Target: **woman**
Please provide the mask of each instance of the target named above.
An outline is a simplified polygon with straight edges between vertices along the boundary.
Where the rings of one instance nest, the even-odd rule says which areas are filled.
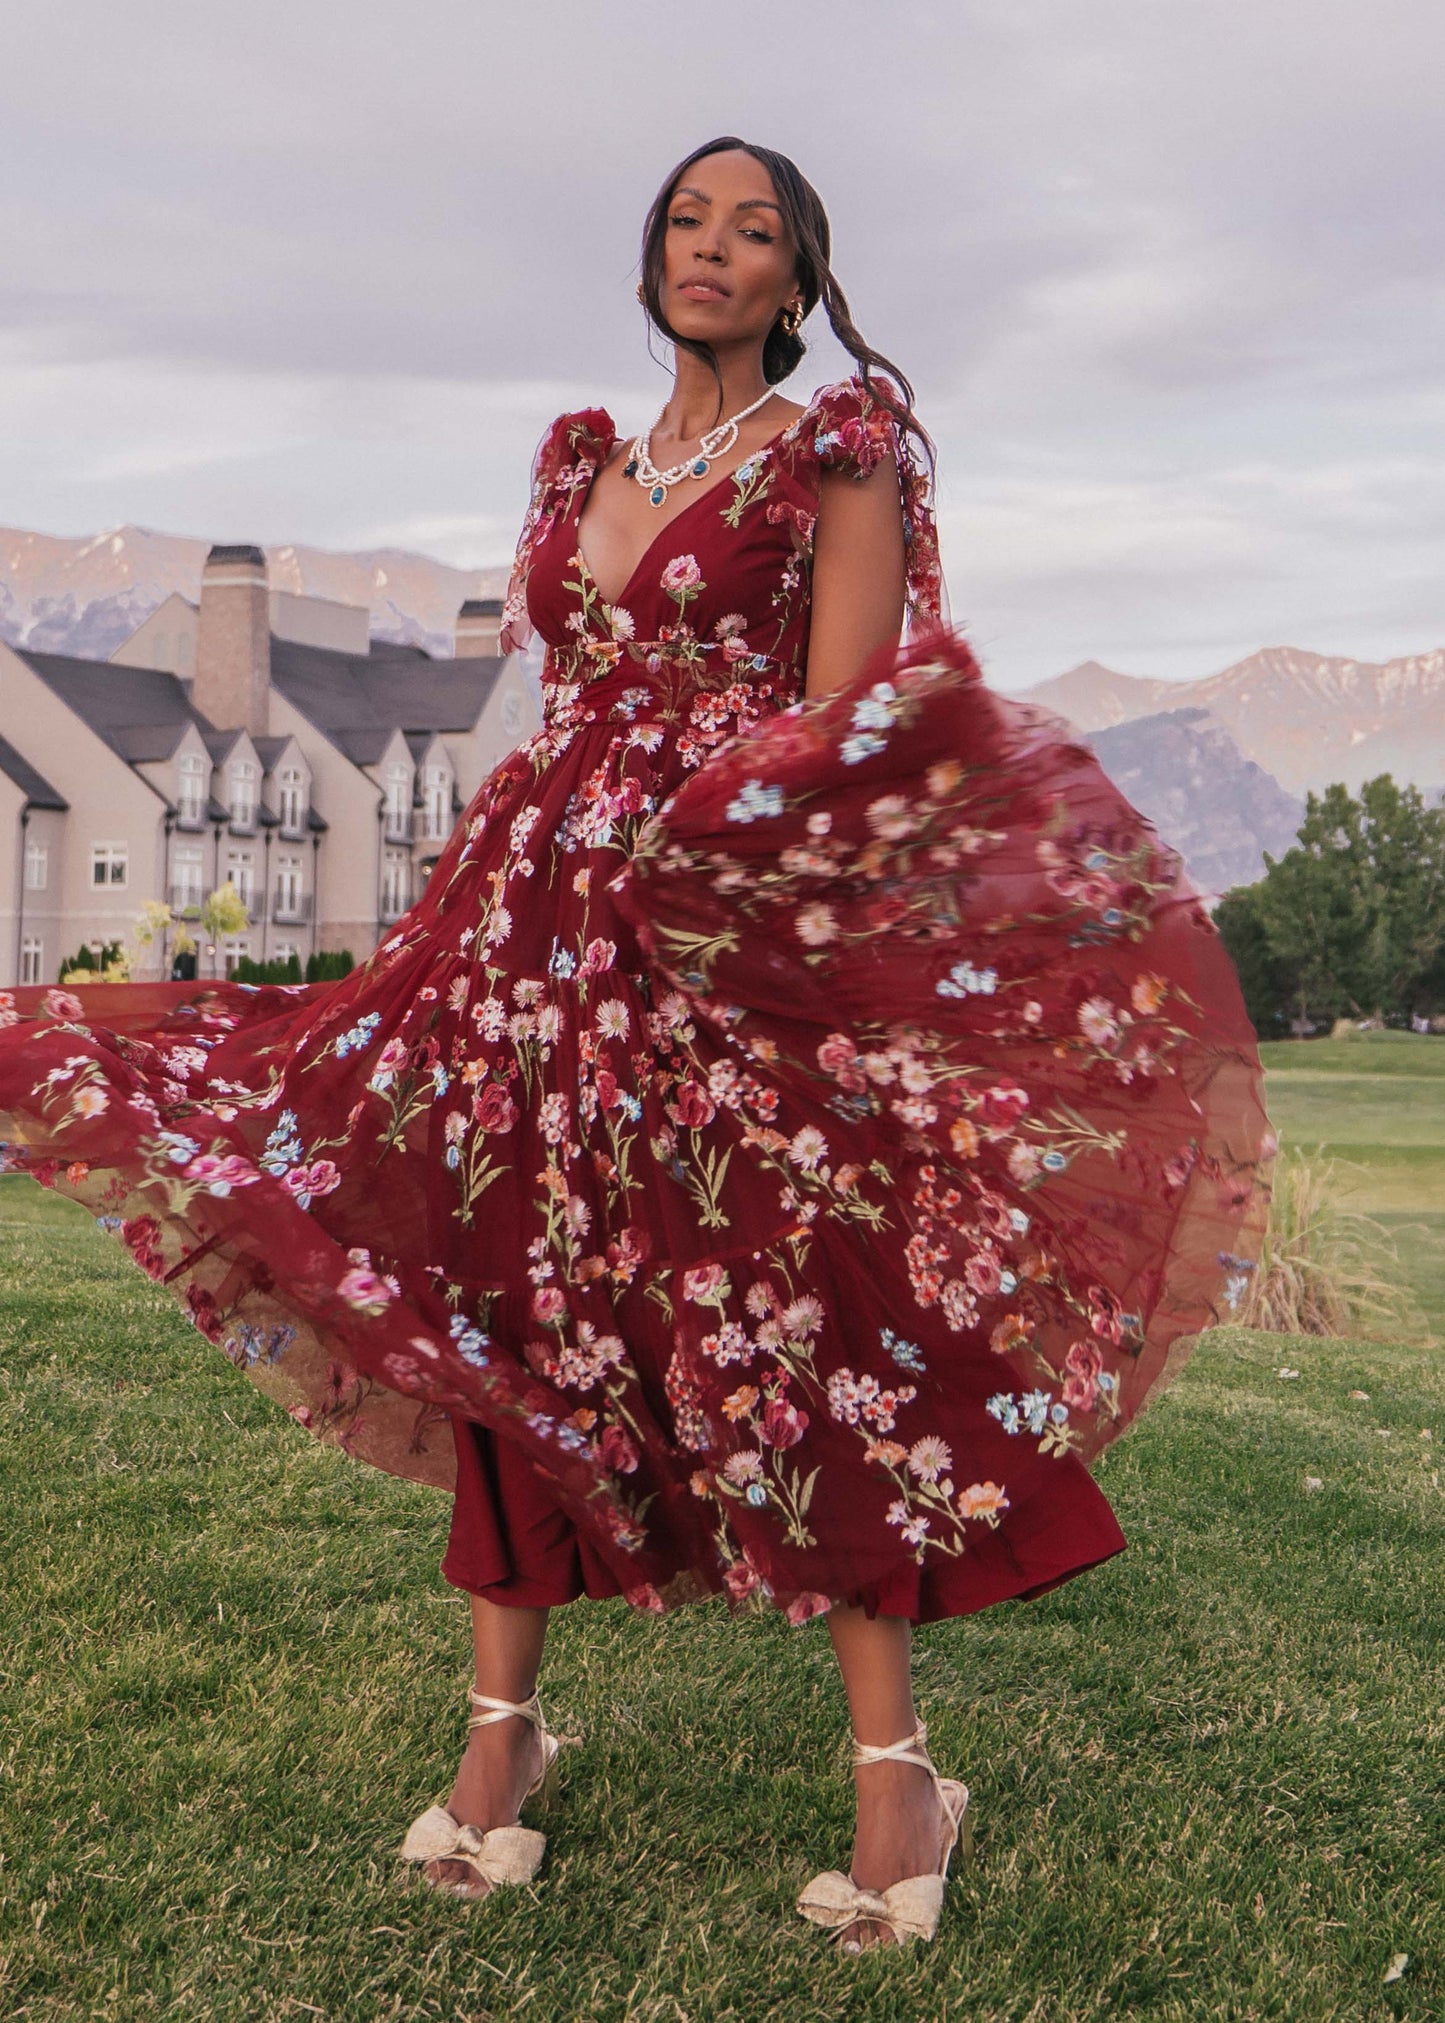
[[[225,1352],[312,1429],[390,1471],[456,1489],[444,1575],[471,1595],[477,1715],[449,1800],[416,1821],[401,1850],[438,1884],[472,1896],[536,1872],[543,1838],[517,1822],[556,1754],[534,1698],[550,1607],[609,1593],[656,1612],[704,1595],[826,1619],[853,1719],[858,1815],[850,1872],[816,1877],[798,1907],[850,1948],[931,1935],[969,1793],[933,1769],[909,1687],[912,1625],[1048,1592],[1126,1544],[1086,1464],[1132,1421],[1201,1328],[1229,1315],[1259,1246],[1272,1150],[1257,1054],[1230,963],[1181,865],[1056,717],[987,691],[967,646],[943,627],[925,437],[905,377],[863,342],[832,272],[823,206],[787,158],[725,137],[694,152],[667,180],[646,222],[641,300],[676,354],[673,390],[651,431],[625,442],[600,409],[561,416],[544,438],[506,609],[506,644],[544,637],[545,727],[484,782],[414,908],[357,972],[330,986],[13,992],[0,1050],[0,1127],[14,1164],[87,1204]],[[804,406],[776,392],[802,358],[801,322],[819,304],[861,371]]]

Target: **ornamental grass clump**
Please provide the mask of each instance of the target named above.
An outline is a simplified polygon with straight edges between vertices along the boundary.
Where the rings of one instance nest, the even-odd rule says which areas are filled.
[[[1237,1318],[1243,1327],[1276,1333],[1399,1338],[1406,1333],[1430,1334],[1428,1323],[1407,1288],[1395,1238],[1378,1219],[1339,1201],[1340,1169],[1355,1163],[1325,1156],[1322,1145],[1311,1154],[1298,1147],[1282,1148],[1275,1169],[1269,1222],[1249,1293]]]

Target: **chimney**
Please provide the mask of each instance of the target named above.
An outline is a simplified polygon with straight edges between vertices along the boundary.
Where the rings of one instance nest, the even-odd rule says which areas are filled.
[[[270,630],[267,564],[259,546],[213,544],[203,569],[191,702],[219,728],[244,728],[255,735],[269,732]]]
[[[456,627],[455,658],[496,658],[499,654],[499,639],[502,611],[502,599],[494,598],[467,599],[460,607]]]

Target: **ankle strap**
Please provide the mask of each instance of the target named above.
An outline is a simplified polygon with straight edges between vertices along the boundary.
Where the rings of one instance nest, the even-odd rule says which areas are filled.
[[[469,1689],[469,1697],[473,1705],[493,1710],[485,1713],[470,1715],[468,1729],[493,1724],[512,1716],[524,1719],[540,1730],[545,1726],[540,1707],[539,1696],[536,1690],[524,1703],[517,1703],[484,1694],[473,1687]]]
[[[888,1745],[877,1746],[863,1743],[853,1737],[853,1761],[856,1768],[884,1761],[906,1762],[927,1770],[937,1778],[937,1772],[926,1752],[927,1726],[921,1722],[912,1734]]]

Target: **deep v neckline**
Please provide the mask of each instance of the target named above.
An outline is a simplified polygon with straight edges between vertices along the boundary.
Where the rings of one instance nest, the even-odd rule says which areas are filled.
[[[574,491],[576,503],[573,525],[577,560],[589,583],[609,610],[625,608],[628,595],[663,538],[696,509],[735,481],[739,474],[760,457],[771,454],[786,434],[807,419],[817,405],[819,396],[815,395],[802,411],[764,443],[746,456],[725,476],[706,487],[666,521],[642,552],[629,576],[615,597],[608,598],[597,580],[583,548],[581,522],[600,470],[620,439],[612,416],[605,408],[598,410],[605,419],[608,430],[605,449],[600,457],[593,462],[586,482]]]

